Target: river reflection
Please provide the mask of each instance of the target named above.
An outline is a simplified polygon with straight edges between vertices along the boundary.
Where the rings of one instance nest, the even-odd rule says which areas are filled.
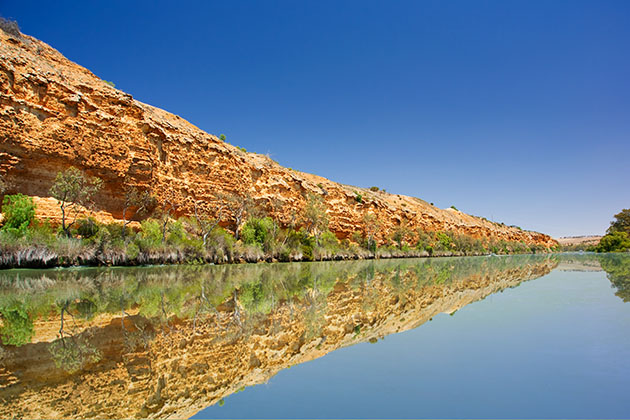
[[[2,316],[0,359],[0,417],[55,418],[187,417],[249,386],[264,383],[281,370],[322,356],[332,351],[361,342],[375,342],[387,335],[415,328],[440,313],[449,313],[491,294],[546,274],[557,267],[564,269],[606,269],[618,297],[629,300],[630,258],[622,255],[606,257],[573,254],[500,257],[479,257],[314,263],[45,270],[11,270],[0,273],[0,312]]]

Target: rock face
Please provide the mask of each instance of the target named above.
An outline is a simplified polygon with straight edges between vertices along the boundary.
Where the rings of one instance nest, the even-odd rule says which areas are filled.
[[[105,186],[96,199],[96,217],[106,221],[122,218],[125,184],[151,189],[159,200],[172,199],[178,215],[191,215],[195,199],[211,211],[218,203],[218,196],[228,194],[251,197],[274,218],[285,224],[304,209],[309,193],[323,196],[330,221],[330,229],[340,239],[348,237],[354,232],[364,232],[364,215],[371,212],[380,220],[380,228],[376,238],[381,241],[403,222],[412,230],[421,228],[427,231],[452,231],[477,237],[521,241],[531,245],[553,246],[557,243],[549,236],[493,223],[452,209],[441,210],[417,198],[372,191],[336,183],[321,177],[284,168],[266,156],[242,151],[199,129],[178,116],[135,100],[128,94],[114,88],[84,68],[70,61],[45,43],[25,35],[18,38],[0,31],[0,172],[11,184],[10,192],[19,192],[35,197],[40,217],[59,219],[58,210],[49,195],[49,190],[58,171],[74,166],[102,179]],[[225,219],[224,226],[233,227],[233,220]],[[361,202],[357,201],[355,191],[362,195]]]

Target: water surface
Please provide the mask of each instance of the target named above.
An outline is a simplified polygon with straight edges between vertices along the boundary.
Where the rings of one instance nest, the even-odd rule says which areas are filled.
[[[630,416],[630,406],[625,395],[630,383],[630,311],[629,306],[630,256],[553,255],[220,266],[50,270],[11,270],[0,273],[0,311],[2,318],[0,364],[0,417],[105,418],[135,417],[320,418],[461,418],[624,418]]]

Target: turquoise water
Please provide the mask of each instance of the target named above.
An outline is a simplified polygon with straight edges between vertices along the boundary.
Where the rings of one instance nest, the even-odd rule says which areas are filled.
[[[312,263],[40,270],[7,270],[0,273],[0,418],[129,418],[133,417],[218,418],[630,418],[630,303],[630,255],[567,254]]]

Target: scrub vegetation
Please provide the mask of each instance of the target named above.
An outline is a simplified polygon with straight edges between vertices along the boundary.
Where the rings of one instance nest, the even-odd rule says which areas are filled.
[[[593,249],[598,252],[625,252],[630,251],[630,209],[624,209],[613,217],[614,219],[611,223],[606,235],[602,237],[599,244]]]
[[[271,261],[300,261],[470,255],[528,253],[546,251],[542,246],[529,246],[523,242],[484,240],[450,232],[413,231],[404,223],[397,227],[379,247],[375,238],[381,225],[374,214],[364,216],[364,230],[356,232],[349,238],[339,240],[329,229],[329,222],[323,197],[309,193],[303,214],[295,215],[288,225],[282,226],[249,198],[234,196],[219,197],[224,204],[217,208],[204,208],[204,203],[196,202],[193,217],[175,217],[176,206],[166,196],[160,205],[150,192],[131,187],[126,190],[121,223],[103,224],[90,217],[79,217],[79,208],[91,209],[102,185],[102,180],[88,176],[74,167],[59,173],[50,192],[57,200],[62,213],[61,225],[35,219],[36,206],[31,198],[20,194],[6,195],[2,202],[3,223],[0,229],[0,268],[88,265],[140,265],[170,263],[225,263]]]

